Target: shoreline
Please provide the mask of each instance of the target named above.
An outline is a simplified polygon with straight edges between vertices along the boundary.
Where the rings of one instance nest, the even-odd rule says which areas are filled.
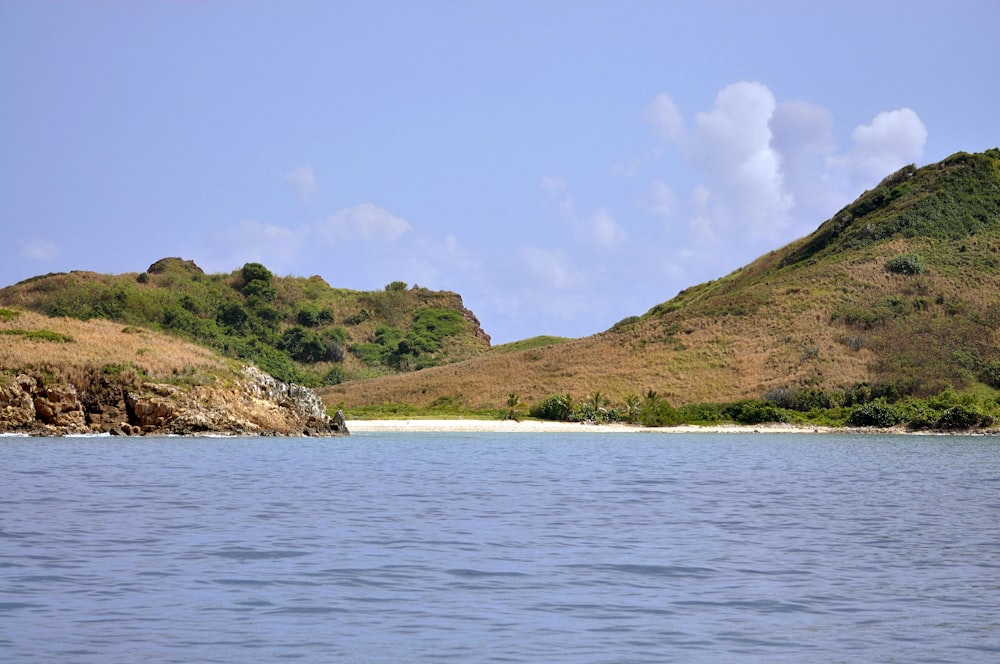
[[[1000,429],[995,428],[951,431],[935,430],[913,430],[902,427],[883,428],[833,427],[779,423],[766,423],[758,425],[721,424],[717,425],[682,425],[662,427],[647,427],[622,423],[595,424],[530,420],[516,421],[506,420],[454,419],[377,419],[369,420],[356,419],[345,421],[349,433],[531,433],[644,434],[648,435],[665,434],[835,434],[860,435],[951,436],[1000,436]]]
[[[504,433],[577,433],[626,434],[712,433],[855,433],[854,429],[783,424],[741,425],[730,424],[720,425],[682,425],[667,427],[646,427],[621,423],[595,424],[530,420],[517,421],[506,420],[452,419],[377,419],[373,420],[346,420],[346,427],[352,433],[389,432],[425,432],[438,433],[461,432]],[[880,430],[858,431],[862,433],[910,433],[903,430]]]

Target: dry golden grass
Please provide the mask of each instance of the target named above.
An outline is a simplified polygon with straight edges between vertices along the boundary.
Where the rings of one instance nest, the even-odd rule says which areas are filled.
[[[0,371],[11,372],[27,367],[45,365],[59,368],[67,372],[85,367],[99,367],[107,365],[133,365],[152,378],[165,380],[184,375],[219,376],[234,375],[226,361],[206,349],[168,336],[143,329],[126,327],[121,324],[100,320],[83,321],[67,318],[50,318],[30,311],[18,310],[16,316],[0,318],[0,330],[48,330],[70,337],[72,341],[64,342],[31,339],[21,335],[0,334]]]
[[[970,289],[961,276],[950,277],[933,270],[916,278],[886,272],[886,257],[913,250],[904,239],[880,245],[869,253],[857,252],[849,260],[797,266],[794,271],[769,272],[781,257],[772,253],[719,281],[691,288],[682,308],[658,317],[648,317],[633,327],[555,345],[517,352],[490,353],[453,365],[326,388],[320,391],[327,403],[350,407],[395,402],[424,407],[443,397],[470,407],[501,408],[512,391],[529,405],[554,394],[568,393],[579,400],[599,389],[619,405],[630,394],[641,395],[651,388],[675,405],[759,398],[774,388],[812,388],[836,390],[879,379],[871,341],[880,331],[859,331],[846,326],[835,314],[846,305],[865,307],[902,294],[911,300],[922,297],[932,301],[940,294],[949,302],[960,298],[974,307],[996,307],[997,278],[985,278],[981,288]],[[865,339],[859,348],[846,342],[851,334]],[[928,315],[946,317],[943,304]],[[1000,328],[993,333],[994,345],[1000,337]]]

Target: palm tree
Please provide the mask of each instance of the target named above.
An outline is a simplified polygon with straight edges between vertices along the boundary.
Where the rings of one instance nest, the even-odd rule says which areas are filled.
[[[599,390],[595,390],[588,399],[587,404],[592,409],[594,416],[597,421],[606,421],[608,414],[607,408],[610,404],[610,400]]]
[[[518,411],[524,410],[524,406],[519,395],[515,393],[509,393],[506,404],[508,409],[504,419],[507,420],[514,420],[515,422],[519,422],[517,415]]]
[[[636,394],[630,394],[625,399],[624,404],[627,420],[630,423],[636,423],[642,404],[641,400]]]

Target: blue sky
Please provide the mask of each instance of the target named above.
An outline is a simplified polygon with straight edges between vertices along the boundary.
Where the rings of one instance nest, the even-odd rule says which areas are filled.
[[[697,283],[718,277],[804,234],[903,164],[933,162],[959,150],[979,151],[1000,145],[999,2],[977,1],[656,2],[652,1],[314,1],[0,0],[0,222],[2,229],[0,285],[56,271],[139,272],[163,256],[190,258],[208,272],[228,272],[255,260],[280,275],[321,276],[332,286],[368,290],[396,281],[459,292],[497,344],[540,334],[582,336],[598,332]]]

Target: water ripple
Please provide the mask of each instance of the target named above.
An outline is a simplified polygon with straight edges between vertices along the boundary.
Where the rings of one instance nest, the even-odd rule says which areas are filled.
[[[126,445],[106,439],[3,439],[0,445],[0,642],[6,660],[21,662],[71,661],[86,664],[259,661],[606,662],[992,661],[1000,651],[1000,580],[1000,526],[996,518],[1000,444],[981,437],[772,436],[654,435],[602,441],[600,435],[370,435],[332,442],[306,439],[138,439]]]

